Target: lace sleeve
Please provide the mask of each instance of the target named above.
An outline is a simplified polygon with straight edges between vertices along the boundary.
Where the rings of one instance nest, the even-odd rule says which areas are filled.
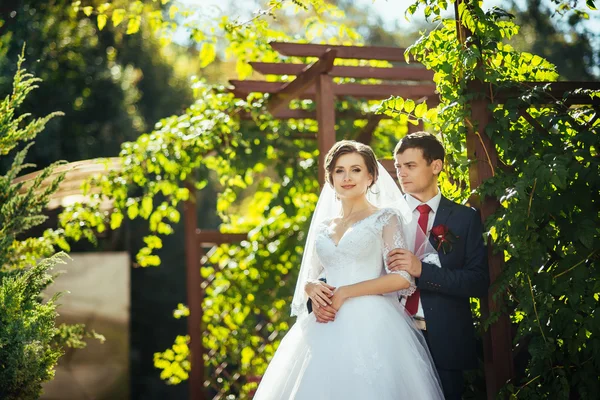
[[[382,230],[383,246],[383,254],[385,270],[386,272],[400,275],[408,281],[410,285],[408,288],[398,291],[398,296],[410,296],[415,292],[416,288],[415,279],[407,271],[390,271],[387,266],[387,254],[392,250],[396,248],[408,249],[403,231],[403,223],[401,215],[393,210],[388,211],[386,213]]]

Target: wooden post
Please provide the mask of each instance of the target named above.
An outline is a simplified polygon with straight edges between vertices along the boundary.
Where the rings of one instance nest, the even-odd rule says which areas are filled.
[[[374,132],[377,128],[381,119],[381,115],[377,114],[371,114],[364,128],[360,131],[355,140],[370,146],[372,139]]]
[[[201,323],[202,319],[202,299],[200,265],[200,251],[196,237],[197,227],[197,217],[196,190],[193,183],[189,182],[186,185],[190,193],[189,198],[184,204],[184,223],[186,271],[186,279],[187,301],[190,313],[188,320],[188,333],[190,340],[191,371],[189,377],[189,400],[206,400],[203,392],[204,374],[204,368]]]
[[[498,166],[498,157],[494,144],[484,131],[492,118],[489,109],[490,101],[486,94],[485,83],[471,82],[468,87],[469,93],[474,94],[481,93],[480,97],[470,101],[471,118],[466,120],[467,130],[466,142],[468,159],[472,161],[469,167],[470,183],[471,190],[477,188],[487,179],[493,177]],[[514,364],[512,354],[512,334],[509,316],[501,313],[499,317],[488,329],[483,335],[484,360],[487,400],[497,399],[499,391],[506,382],[514,377]],[[489,290],[487,298],[481,298],[481,312],[483,320],[487,319],[491,312],[501,311],[503,300],[503,295],[498,296],[497,301],[493,300],[494,289],[493,284],[501,273],[504,261],[503,254],[493,254],[492,239],[488,237],[487,247],[488,255],[488,265],[492,289]],[[476,196],[471,196],[471,204],[480,209],[483,222],[498,209],[499,205],[498,199],[488,197],[481,199]],[[465,0],[458,0],[454,3],[457,34],[458,40],[467,47],[469,42],[467,38],[473,35],[460,20],[459,5]]]
[[[512,355],[512,337],[510,320],[508,315],[502,314],[495,323],[490,326],[483,336],[485,375],[486,379],[487,399],[496,399],[499,391],[504,384],[514,376],[514,365]],[[477,188],[484,181],[493,176],[498,165],[498,157],[492,141],[485,133],[485,129],[491,118],[488,108],[489,103],[487,99],[472,100],[471,107],[472,112],[471,120],[467,122],[468,131],[466,140],[468,159],[472,161],[469,168],[470,182],[471,189]],[[490,279],[492,284],[500,275],[503,265],[503,254],[494,254],[490,237],[487,244]],[[482,200],[472,195],[471,204],[480,209],[483,222],[499,208],[498,199],[487,197]],[[487,298],[481,299],[481,307],[482,319],[486,319],[491,312],[500,311],[503,300],[501,295],[496,302],[492,298],[493,290],[490,290]]]
[[[416,132],[423,131],[424,127],[423,121],[421,120],[420,119],[416,125],[411,124],[413,123],[407,122],[408,128],[408,132],[406,133],[410,134]]]
[[[336,140],[335,129],[335,108],[333,88],[333,80],[331,76],[323,74],[316,79],[316,105],[318,128],[318,139],[319,156],[318,160],[319,178],[319,182],[322,187],[325,182],[325,173],[324,168],[326,155],[329,150],[334,144]]]

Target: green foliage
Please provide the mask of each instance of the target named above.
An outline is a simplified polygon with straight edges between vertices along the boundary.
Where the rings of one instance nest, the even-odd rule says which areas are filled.
[[[62,352],[54,340],[59,330],[55,327],[56,309],[56,297],[44,303],[40,300],[40,293],[52,282],[52,278],[47,272],[54,264],[62,262],[61,253],[41,262],[23,273],[3,275],[0,284],[0,340],[0,397],[4,399],[37,399],[41,394],[41,383],[53,379],[55,366]]]
[[[483,95],[473,90],[472,82],[483,82],[486,87],[493,83],[491,102],[492,119],[484,132],[493,140],[501,165],[494,170],[494,176],[473,191],[480,197],[489,196],[500,199],[500,208],[486,223],[496,250],[504,253],[505,268],[493,288],[495,296],[506,295],[506,309],[516,327],[515,352],[519,366],[516,379],[506,384],[504,396],[532,399],[553,398],[594,398],[599,388],[600,365],[597,360],[600,347],[600,325],[597,318],[600,287],[598,279],[598,250],[600,246],[600,217],[597,211],[600,200],[600,164],[598,160],[598,112],[590,106],[569,106],[569,97],[576,95],[597,96],[597,92],[579,89],[560,98],[548,98],[547,85],[532,90],[522,81],[555,81],[558,75],[553,65],[538,55],[516,51],[504,42],[518,33],[518,27],[508,20],[510,15],[497,9],[485,12],[475,3],[459,3],[458,11],[463,25],[461,35],[466,44],[461,44],[456,31],[456,20],[442,21],[439,28],[424,36],[406,51],[433,71],[441,102],[435,109],[420,112],[422,119],[442,134],[449,156],[446,172],[468,189],[468,167],[471,161],[466,158],[465,139],[467,130],[479,124],[471,117],[470,102]],[[381,111],[400,118],[418,118],[412,105],[401,99],[392,98],[383,103]],[[517,94],[500,105],[494,96],[504,89]],[[443,1],[427,2],[434,14],[447,6]],[[492,315],[486,326],[497,317]],[[467,37],[465,27],[473,34]],[[415,13],[416,4],[408,12]]]
[[[84,186],[84,194],[91,194],[91,201],[85,204],[76,204],[66,209],[60,216],[60,222],[67,236],[76,240],[85,237],[94,242],[96,234],[107,229],[118,229],[126,217],[131,220],[141,218],[148,221],[150,235],[144,238],[145,246],[137,253],[136,260],[139,266],[158,266],[160,261],[154,250],[162,248],[162,241],[159,235],[167,235],[173,232],[172,224],[180,222],[180,214],[177,208],[179,202],[189,198],[188,182],[194,182],[196,190],[205,187],[210,170],[220,170],[225,175],[230,172],[231,186],[246,187],[245,180],[234,178],[237,168],[252,170],[252,160],[240,155],[251,155],[248,138],[242,137],[239,119],[231,116],[248,108],[243,102],[235,102],[232,94],[211,88],[200,80],[194,86],[198,100],[184,114],[161,120],[153,133],[141,135],[137,141],[123,144],[121,154],[121,168],[99,178],[94,178]],[[112,212],[100,210],[103,199],[113,199],[115,208]],[[99,189],[94,193],[89,192],[93,188]]]
[[[154,363],[155,367],[162,370],[160,376],[164,380],[169,384],[178,384],[188,379],[191,366],[188,359],[189,355],[189,349],[188,345],[189,341],[189,336],[177,336],[172,347],[161,353],[160,352],[154,353]]]
[[[34,143],[29,143],[23,150],[18,151],[7,174],[0,176],[0,311],[0,399],[36,399],[40,396],[42,383],[53,378],[55,365],[62,354],[62,345],[68,345],[79,348],[84,346],[83,338],[88,335],[82,325],[56,327],[57,309],[56,296],[44,302],[41,295],[43,290],[54,280],[49,272],[56,263],[63,263],[64,253],[54,254],[54,246],[61,237],[59,232],[49,232],[47,237],[20,239],[29,229],[42,223],[46,218],[42,213],[63,178],[63,174],[52,177],[54,165],[45,169],[29,182],[15,180],[24,168],[33,166],[24,162],[27,152]],[[28,121],[29,114],[18,114],[18,109],[40,80],[22,69],[23,57],[21,56],[13,83],[12,93],[5,98],[0,105],[0,141],[3,150],[1,155],[5,155],[20,144],[31,140],[44,129],[44,125],[57,113],[41,118]],[[102,336],[91,333],[95,338]]]
[[[66,159],[71,161],[116,155],[124,141],[133,140],[143,132],[152,127],[155,121],[182,110],[193,100],[186,76],[181,78],[172,65],[176,56],[183,58],[174,46],[167,48],[149,33],[150,27],[142,24],[138,35],[124,35],[113,27],[99,31],[95,22],[86,17],[80,18],[72,9],[70,0],[45,1],[26,0],[8,2],[0,11],[0,52],[6,56],[0,58],[0,91],[5,94],[12,83],[9,78],[16,74],[14,63],[26,42],[25,54],[28,61],[24,66],[44,82],[34,96],[29,96],[22,106],[21,112],[50,116],[56,109],[64,111],[64,118],[56,118],[46,125],[45,133],[36,138],[37,145],[30,149],[29,159],[42,168],[58,160]],[[0,173],[5,172],[9,165],[0,161]]]
[[[529,107],[529,103],[536,93],[527,93],[512,104],[494,110],[494,123],[489,126],[488,133],[504,132],[496,143],[504,162],[513,168],[500,171],[481,188],[481,194],[500,197],[501,207],[488,225],[497,236],[498,248],[505,253],[505,269],[497,284],[498,292],[510,293],[508,308],[513,311],[518,332],[514,342],[527,349],[529,361],[519,380],[506,388],[518,398],[569,398],[575,395],[581,398],[594,398],[600,386],[600,365],[597,361],[600,347],[600,322],[598,318],[600,226],[598,207],[600,200],[600,165],[597,158],[598,124],[592,120],[597,112],[590,107],[568,107],[564,105],[565,99],[558,99],[549,107]],[[527,109],[537,123],[532,124],[520,115],[520,110]]]
[[[598,74],[596,67],[600,62],[598,52],[595,45],[600,37],[599,33],[590,28],[592,23],[588,18],[574,14],[557,18],[556,11],[552,6],[540,0],[536,0],[521,4],[514,4],[516,18],[515,22],[521,26],[521,34],[511,40],[511,44],[517,49],[530,52],[541,56],[556,65],[558,71],[565,80],[578,81],[597,80]],[[596,11],[593,16],[596,20],[600,16]]]
[[[226,15],[216,19],[212,11],[201,5],[196,6],[172,0],[134,1],[135,2],[117,1],[108,3],[92,0],[79,0],[72,3],[72,11],[83,19],[88,19],[97,25],[100,30],[108,26],[122,33],[130,35],[138,32],[145,22],[153,34],[159,35],[163,44],[171,42],[176,34],[187,33],[191,42],[198,46],[199,68],[205,68],[218,59],[220,53],[224,53],[226,58],[235,58],[237,74],[243,79],[249,76],[251,69],[247,62],[259,58],[263,61],[272,61],[269,57],[277,57],[265,39],[281,39],[287,36],[269,27],[269,22],[276,22],[279,17],[285,18],[286,14],[299,14],[296,19],[303,21],[303,26],[307,28],[306,39],[312,41],[318,38],[323,38],[330,43],[336,40],[355,43],[359,41],[360,36],[345,24],[343,12],[334,5],[322,0],[281,0],[265,1],[265,8],[255,11],[255,16],[244,22]],[[329,23],[326,27],[323,23],[324,19]]]
[[[52,243],[42,238],[21,241],[17,239],[18,235],[24,233],[29,229],[42,223],[46,218],[42,213],[43,209],[64,178],[64,174],[59,174],[48,184],[43,181],[51,177],[54,165],[45,169],[31,181],[14,182],[24,168],[33,166],[23,162],[32,143],[30,143],[17,153],[13,159],[12,166],[6,175],[0,176],[0,273],[24,268],[32,265],[41,257],[47,257],[54,253]],[[7,150],[1,154],[6,155],[20,143],[32,140],[39,131],[43,130],[45,124],[53,115],[28,121],[29,114],[17,115],[17,111],[28,94],[37,87],[38,80],[22,68],[23,56],[18,61],[18,71],[15,75],[12,91],[0,104],[2,115],[0,122],[0,141]]]
[[[63,114],[56,112],[30,122],[22,128],[22,123],[30,114],[23,114],[15,119],[15,110],[20,107],[30,92],[38,88],[37,83],[42,80],[34,77],[32,74],[26,72],[22,67],[23,58],[20,58],[17,67],[17,71],[13,81],[13,91],[0,104],[0,155],[6,155],[21,141],[27,141],[31,140],[39,133],[43,130],[47,122],[54,117]]]
[[[412,5],[408,7],[405,13],[408,16],[415,15],[419,7],[423,6],[423,13],[426,18],[430,18],[433,14],[433,21],[441,20],[441,13],[448,9],[448,5],[457,2],[456,0],[415,0]],[[584,2],[580,0],[553,0],[551,1],[555,6],[555,11],[562,15],[569,13],[573,13],[579,17],[590,18],[587,12],[581,9],[580,5]],[[595,0],[586,0],[585,2],[588,9],[593,11],[597,10],[595,3]],[[462,2],[462,4],[472,4],[475,8],[479,8],[483,5],[481,1],[476,4],[472,1]],[[506,12],[496,7],[492,7],[495,9],[506,14]]]

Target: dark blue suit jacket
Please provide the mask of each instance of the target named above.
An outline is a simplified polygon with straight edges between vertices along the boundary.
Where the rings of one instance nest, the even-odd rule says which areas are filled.
[[[431,353],[438,368],[460,370],[477,368],[476,348],[473,321],[469,298],[487,296],[489,284],[489,272],[487,262],[487,255],[483,240],[483,228],[479,212],[474,209],[454,203],[442,196],[434,221],[433,226],[444,225],[456,236],[451,250],[446,254],[440,250],[439,255],[442,268],[423,262],[421,275],[416,283],[421,292],[421,302],[427,326],[428,339]],[[430,242],[436,247],[435,239],[430,235]]]

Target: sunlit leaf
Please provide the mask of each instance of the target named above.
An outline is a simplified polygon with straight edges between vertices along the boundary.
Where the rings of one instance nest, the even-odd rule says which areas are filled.
[[[133,34],[138,32],[140,27],[141,20],[141,16],[134,16],[136,17],[131,17],[128,22],[126,34]]]
[[[216,47],[214,43],[210,42],[204,42],[201,47],[199,54],[200,63],[200,67],[203,68],[207,66],[212,63],[215,59],[216,55]]]
[[[104,14],[99,14],[97,17],[97,22],[99,30],[103,30],[107,22],[107,16]]]
[[[112,14],[112,22],[115,27],[116,27],[121,23],[124,18],[126,14],[126,11],[123,9],[115,9]]]

